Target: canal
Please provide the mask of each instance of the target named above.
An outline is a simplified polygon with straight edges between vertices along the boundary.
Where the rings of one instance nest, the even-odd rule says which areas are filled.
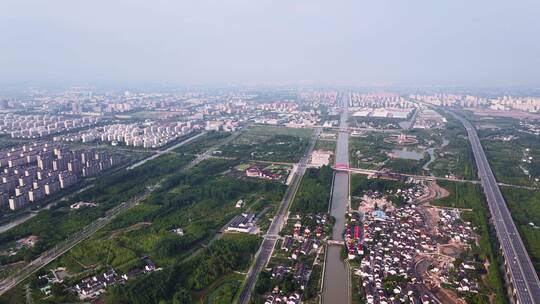
[[[349,273],[347,267],[340,257],[343,246],[333,245],[328,247],[326,256],[322,302],[327,304],[334,303],[350,303],[349,284]],[[332,236],[333,240],[343,241],[343,232],[345,225],[345,214],[347,210],[349,195],[349,172],[338,171],[335,173],[331,204],[331,214],[335,219]],[[337,141],[336,156],[336,164],[349,166],[348,131],[348,113],[347,109],[348,105],[348,98],[342,98],[343,108],[340,119],[340,128]]]

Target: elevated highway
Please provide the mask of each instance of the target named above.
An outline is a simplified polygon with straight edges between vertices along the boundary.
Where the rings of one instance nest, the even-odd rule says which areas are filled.
[[[470,122],[455,113],[449,112],[463,124],[468,134],[475,158],[479,176],[484,190],[490,211],[492,220],[504,259],[504,266],[507,277],[511,299],[514,303],[521,304],[531,304],[540,303],[540,281],[515,224],[502,194],[498,186],[476,131]]]

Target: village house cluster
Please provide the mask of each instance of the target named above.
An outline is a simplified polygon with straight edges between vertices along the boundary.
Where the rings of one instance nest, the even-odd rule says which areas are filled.
[[[1,250],[0,251],[0,256],[12,256],[17,254],[20,250],[24,248],[29,249],[33,248],[38,241],[39,241],[39,237],[35,235],[30,235],[25,237],[21,238],[10,244],[9,244]]]
[[[289,173],[289,169],[283,166],[257,164],[253,164],[246,168],[244,172],[246,177],[260,178],[265,179],[277,181],[282,181],[286,180]]]
[[[276,248],[275,256],[286,257],[290,262],[288,263],[276,262],[272,268],[271,273],[272,280],[274,287],[270,293],[266,295],[265,303],[269,304],[280,303],[288,303],[295,304],[301,302],[302,295],[310,279],[312,271],[312,267],[318,262],[317,257],[321,252],[323,242],[325,238],[325,226],[328,222],[327,215],[305,215],[303,217],[299,214],[291,219],[295,223],[292,227],[292,234],[287,234],[283,236],[279,250]],[[285,283],[285,280],[289,280],[294,290],[284,291],[282,287]]]
[[[416,253],[420,251],[427,252],[433,252],[435,248],[435,243],[425,231],[424,221],[414,205],[408,205],[389,212],[377,210],[364,214],[363,222],[364,228],[363,242],[365,254],[356,273],[361,277],[363,290],[367,303],[400,303],[402,299],[413,302],[421,300],[422,295],[417,292],[413,285],[416,280],[414,274]]]
[[[157,268],[153,261],[148,258],[144,258],[143,261],[145,265],[142,269],[138,268],[121,275],[117,273],[113,268],[103,273],[86,278],[73,286],[70,290],[78,295],[79,299],[83,300],[94,299],[103,294],[107,288],[117,284],[121,284],[141,274],[162,270],[161,268]]]
[[[519,124],[519,129],[524,132],[536,135],[536,136],[540,136],[540,120],[535,120],[537,121],[526,122],[528,121],[520,121]]]
[[[448,255],[433,259],[431,268],[428,275],[427,284],[438,286],[445,285],[455,289],[459,292],[465,292],[478,293],[478,283],[471,277],[484,265],[478,265],[469,254],[460,255],[460,260],[455,259],[456,253],[465,251],[470,248],[469,244],[474,243],[477,237],[474,229],[469,222],[465,222],[461,219],[459,211],[455,210],[439,210],[439,220],[437,228],[437,234],[444,237],[444,241],[439,241],[439,252],[444,253],[450,250],[453,254],[452,256]]]
[[[83,117],[77,118],[59,115],[52,115],[48,114],[42,115],[38,114],[34,115],[25,115],[8,113],[6,114],[0,114],[0,132],[4,134],[8,134],[13,138],[20,138],[27,139],[38,138],[63,132],[94,125],[99,122],[99,118],[93,117]]]
[[[350,212],[345,230],[345,244],[349,261],[355,261],[353,265],[354,273],[360,278],[362,294],[367,303],[403,303],[408,301],[412,303],[435,303],[430,293],[426,293],[423,288],[419,288],[419,283],[429,289],[444,288],[452,288],[459,292],[477,292],[478,286],[473,273],[477,271],[471,256],[460,262],[455,262],[460,253],[466,251],[470,244],[476,240],[476,233],[469,223],[461,220],[459,212],[452,210],[427,209],[423,206],[419,206],[414,203],[425,194],[424,188],[416,184],[409,188],[383,192],[367,190],[361,198],[358,209]],[[427,274],[418,267],[420,260],[426,260],[430,266]],[[436,221],[431,221],[426,219],[430,212],[436,213]],[[399,197],[400,204],[391,203]]]
[[[112,155],[108,152],[95,150],[72,150],[66,146],[46,142],[42,143],[36,143],[6,150],[0,152],[0,199],[0,207],[8,207],[12,210],[19,209],[30,203],[34,203],[61,190],[77,183],[81,178],[93,176],[117,164],[117,157]]]
[[[153,122],[149,123],[115,124],[95,128],[91,130],[82,132],[75,134],[56,138],[57,140],[72,141],[81,141],[85,143],[96,141],[110,142],[113,145],[122,144],[128,146],[148,148],[156,148],[161,147],[192,131],[192,126],[190,122],[162,123],[164,122]]]

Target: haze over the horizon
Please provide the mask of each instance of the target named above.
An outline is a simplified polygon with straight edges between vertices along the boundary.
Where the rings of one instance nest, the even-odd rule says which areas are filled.
[[[189,84],[198,83],[341,83],[361,85],[436,85],[540,85],[540,2],[535,0],[513,1],[462,0],[448,1],[357,1],[282,0],[174,1],[75,1],[5,0],[0,3],[0,83],[54,82],[71,84],[96,82]]]

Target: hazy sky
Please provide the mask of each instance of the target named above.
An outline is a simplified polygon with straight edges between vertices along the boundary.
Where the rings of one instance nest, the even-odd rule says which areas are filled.
[[[204,0],[138,1],[134,0],[48,1],[0,0],[0,83],[35,82],[58,82],[75,84],[108,82],[185,84],[200,83],[294,83],[309,82],[369,85],[377,84],[446,85],[540,85],[540,0],[515,1],[483,0],[356,0],[352,1],[328,0]]]

